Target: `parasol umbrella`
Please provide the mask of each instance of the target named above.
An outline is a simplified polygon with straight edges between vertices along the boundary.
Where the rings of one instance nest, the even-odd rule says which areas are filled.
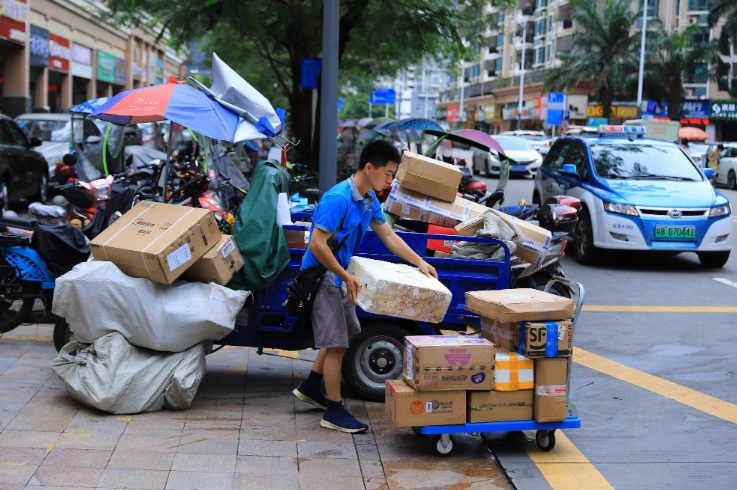
[[[442,127],[434,121],[424,118],[408,118],[410,119],[405,119],[392,124],[384,129],[395,131],[408,130],[424,130],[433,129],[442,131]]]
[[[679,129],[679,139],[698,140],[706,140],[711,138],[705,131],[695,127],[683,127]]]
[[[90,114],[95,111],[107,102],[111,98],[107,97],[102,97],[100,98],[92,99],[84,102],[70,109],[70,112],[77,113]]]
[[[500,153],[504,153],[502,148],[491,136],[486,133],[476,130],[467,129],[465,130],[460,130],[453,133],[454,134],[477,142],[483,144],[488,147],[495,150]]]

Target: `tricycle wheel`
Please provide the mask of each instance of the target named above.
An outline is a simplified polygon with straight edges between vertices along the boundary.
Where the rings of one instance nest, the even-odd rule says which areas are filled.
[[[5,333],[10,331],[15,328],[28,319],[33,309],[35,298],[31,296],[19,297],[12,293],[7,295],[0,295],[0,333]],[[17,269],[12,268],[5,266],[0,273],[0,279],[5,284],[18,282],[16,273]],[[36,293],[38,288],[38,283],[32,283],[25,281],[20,281],[22,293],[30,295]]]
[[[554,434],[555,430],[538,430],[536,434],[536,442],[539,448],[543,451],[550,451],[554,448],[555,444],[555,438]]]
[[[58,353],[65,345],[74,340],[74,335],[70,329],[68,322],[63,318],[63,317],[59,317],[55,324],[54,329],[53,336],[54,346]]]
[[[437,455],[443,457],[447,456],[453,451],[454,447],[454,438],[449,434],[440,434],[435,437],[433,448],[436,454]]]

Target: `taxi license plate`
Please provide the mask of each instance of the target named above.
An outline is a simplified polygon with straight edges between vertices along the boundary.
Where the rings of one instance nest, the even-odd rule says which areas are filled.
[[[695,230],[695,226],[669,226],[661,225],[655,227],[655,239],[674,239],[693,240],[696,238]]]
[[[511,170],[517,172],[522,172],[526,171],[526,166],[522,165],[513,165],[512,167],[511,165]]]

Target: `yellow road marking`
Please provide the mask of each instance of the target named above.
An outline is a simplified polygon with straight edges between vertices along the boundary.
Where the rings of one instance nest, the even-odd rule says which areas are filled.
[[[702,393],[678,384],[632,368],[579,348],[575,346],[574,350],[573,361],[584,366],[610,376],[663,396],[711,415],[733,423],[737,424],[737,406],[720,399]]]
[[[531,445],[527,451],[528,455],[554,490],[613,490],[612,486],[567,437],[561,430],[556,430],[555,434],[556,442],[555,448],[549,452],[540,451],[537,447]],[[534,439],[535,432],[529,431],[528,437]]]
[[[700,306],[640,306],[608,305],[584,305],[581,310],[585,311],[608,312],[668,312],[691,313],[737,313],[737,307]]]
[[[0,339],[5,340],[28,341],[49,342],[53,342],[53,338],[49,337],[43,337],[21,336],[2,336]]]

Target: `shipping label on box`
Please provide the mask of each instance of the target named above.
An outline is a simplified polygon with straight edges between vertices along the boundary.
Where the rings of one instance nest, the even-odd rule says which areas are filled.
[[[451,203],[436,199],[400,186],[396,181],[386,201],[383,206],[384,211],[407,218],[449,228],[455,227],[459,223],[471,217],[482,215],[487,208],[482,205],[458,197]]]
[[[502,350],[497,350],[495,356],[495,360],[494,379],[495,377],[494,389],[498,391],[507,391],[530,390],[534,388],[534,361],[520,354]]]
[[[566,357],[572,355],[573,324],[569,321],[562,321],[558,322],[547,322],[541,323],[521,322],[519,332],[519,353],[531,358],[546,357]]]
[[[568,358],[539,358],[535,361],[535,374],[534,417],[537,422],[552,422],[565,420],[567,416],[567,388]]]
[[[484,423],[510,421],[533,420],[533,389],[512,392],[492,391],[485,392],[473,391],[467,391],[467,418],[469,423]]]
[[[466,292],[466,300],[465,309],[481,316],[507,323],[523,321],[551,321],[572,319],[574,311],[574,304],[572,300],[553,294],[527,288],[518,289],[473,291]]]
[[[402,160],[396,174],[396,179],[403,187],[450,203],[454,202],[463,173],[459,168],[454,165],[443,162],[408,151],[403,151]]]
[[[485,338],[493,342],[497,348],[499,348],[510,351],[517,351],[519,332],[519,322],[503,323],[494,319],[490,319],[482,316],[480,322],[481,330],[481,335]]]
[[[112,262],[128,276],[149,279],[159,283],[170,284],[182,274],[220,240],[221,236],[214,218],[210,210],[146,201],[142,201],[126,213],[91,241],[89,245],[93,257],[97,260],[104,260]]]
[[[494,386],[494,374],[493,370],[495,349],[493,344],[484,338],[475,336],[411,336],[405,338],[404,378],[411,386],[420,391],[447,390],[491,390]]]
[[[192,265],[184,274],[185,279],[209,283],[213,282],[217,284],[225,286],[232,279],[234,274],[243,267],[244,263],[243,259],[231,235],[222,235],[221,240]]]
[[[385,410],[394,427],[405,427],[443,425],[458,425],[466,423],[466,391],[446,391],[426,392],[416,391],[403,380],[386,380]]]

